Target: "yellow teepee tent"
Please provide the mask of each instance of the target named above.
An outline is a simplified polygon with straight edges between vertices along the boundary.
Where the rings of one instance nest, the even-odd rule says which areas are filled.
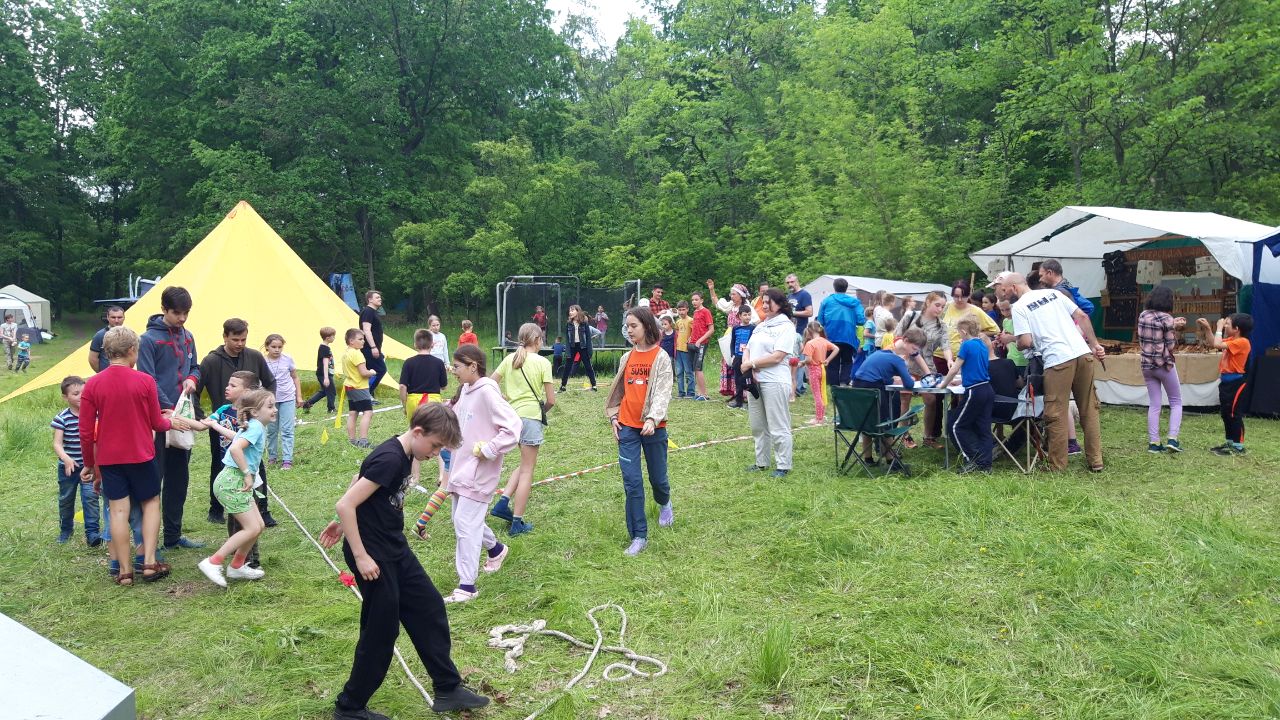
[[[249,347],[260,348],[267,334],[278,333],[286,339],[286,352],[296,359],[302,377],[308,377],[321,327],[330,326],[338,331],[334,355],[341,356],[344,331],[358,326],[358,316],[289,247],[247,202],[241,201],[223,221],[126,313],[125,325],[142,334],[150,316],[160,313],[161,290],[168,286],[182,286],[190,292],[194,302],[186,326],[193,334],[200,357],[222,344],[222,324],[227,318],[238,317],[249,322]],[[2,399],[0,403],[42,387],[58,385],[66,375],[90,376],[88,343],[27,384]],[[415,354],[411,349],[387,336],[383,350],[389,358],[405,359]],[[394,386],[386,377],[382,382]]]

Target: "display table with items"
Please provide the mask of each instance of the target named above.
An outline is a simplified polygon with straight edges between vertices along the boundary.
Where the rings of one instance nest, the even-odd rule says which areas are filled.
[[[1110,341],[1102,341],[1108,352],[1105,359],[1095,371],[1095,388],[1100,402],[1108,404],[1147,406],[1149,401],[1141,366],[1141,358],[1136,344]],[[1195,407],[1217,407],[1218,393],[1220,352],[1208,351],[1199,346],[1187,345],[1175,351],[1174,355],[1181,391],[1183,405]],[[1162,404],[1168,405],[1168,398],[1162,394]]]
[[[1186,317],[1188,334],[1195,328],[1196,319],[1202,317],[1214,325],[1218,319],[1236,312],[1240,281],[1226,273],[1204,246],[1198,243],[1173,247],[1160,247],[1166,243],[1172,243],[1176,240],[1154,242],[1133,250],[1108,253],[1103,262],[1107,283],[1100,296],[1103,309],[1102,325],[1105,336],[1128,341],[1133,340],[1138,318],[1143,309],[1150,290],[1159,284],[1168,287],[1174,292],[1173,317]]]

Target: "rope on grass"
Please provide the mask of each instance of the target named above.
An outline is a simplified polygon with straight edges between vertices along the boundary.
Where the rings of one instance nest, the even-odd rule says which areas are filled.
[[[328,565],[341,577],[342,571],[333,561],[325,550],[275,491],[273,487],[267,486],[268,490],[276,502],[289,516],[307,538],[314,545]],[[428,707],[432,706],[433,702],[432,698],[410,669],[398,648],[393,645],[393,652],[406,676],[422,696]],[[363,598],[358,588],[349,584],[348,589],[363,603]]]
[[[341,416],[336,414],[323,420],[299,420],[295,422],[295,426],[304,426],[314,424],[332,422]],[[398,404],[393,406],[381,407],[372,411],[374,414],[402,409],[404,405]]]
[[[546,620],[538,619],[527,625],[510,624],[494,627],[490,632],[489,647],[506,650],[504,657],[504,667],[509,674],[517,671],[516,659],[523,655],[527,641],[534,635],[544,635],[560,638],[579,648],[592,651],[581,671],[567,683],[559,695],[525,718],[525,720],[534,720],[549,708],[587,675],[600,652],[611,652],[623,655],[630,662],[614,662],[604,668],[602,676],[606,681],[617,682],[635,677],[654,678],[664,675],[669,667],[662,661],[652,657],[638,654],[625,646],[625,635],[628,623],[627,612],[620,606],[611,602],[593,607],[586,612],[596,636],[592,645],[561,631],[546,629]],[[615,610],[621,615],[621,627],[619,631],[617,645],[604,646],[604,635],[595,612],[609,609]],[[636,663],[644,663],[654,666],[655,670],[650,672],[640,669]]]

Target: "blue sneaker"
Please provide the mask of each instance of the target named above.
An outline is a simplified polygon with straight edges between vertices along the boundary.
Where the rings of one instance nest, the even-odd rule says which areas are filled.
[[[696,401],[704,402],[709,400],[706,396],[698,395],[693,398]]]
[[[1149,443],[1148,452],[1154,454],[1162,454],[1166,451],[1166,447],[1158,443]]]
[[[508,522],[513,522],[513,514],[509,506],[509,500],[506,496],[502,496],[491,510],[489,514],[493,516]]]
[[[1165,442],[1165,447],[1168,451],[1176,453],[1183,452],[1179,442],[1176,438],[1170,438]]]
[[[63,532],[58,536],[57,543],[60,544],[65,544],[69,541],[70,537],[70,532]]]
[[[784,469],[777,469],[772,472],[772,477],[777,478],[783,478],[789,474],[790,470]]]
[[[204,548],[206,544],[198,541],[192,540],[182,535],[175,544],[166,544],[163,548],[167,550],[182,549],[197,549]]]
[[[513,536],[531,532],[533,529],[533,523],[526,521],[522,519],[516,520],[513,519],[508,535]]]

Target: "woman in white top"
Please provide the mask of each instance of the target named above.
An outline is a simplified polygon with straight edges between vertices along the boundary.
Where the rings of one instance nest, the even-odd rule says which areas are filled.
[[[882,290],[877,292],[875,305],[873,309],[873,317],[876,328],[877,338],[881,337],[886,331],[885,324],[887,320],[894,318],[893,309],[896,304],[896,297],[891,293]]]
[[[740,367],[743,374],[753,373],[757,392],[747,394],[751,430],[755,443],[755,462],[751,470],[767,470],[770,462],[771,448],[775,466],[774,477],[783,477],[791,471],[793,442],[789,401],[792,379],[788,359],[794,352],[796,337],[790,303],[779,289],[770,288],[762,297],[761,305],[766,317],[755,327],[742,358]]]
[[[429,318],[429,323],[428,328],[432,335],[432,345],[430,350],[430,354],[438,358],[445,364],[446,368],[451,366],[452,361],[449,352],[447,337],[441,331],[441,322],[438,316],[432,315]]]

